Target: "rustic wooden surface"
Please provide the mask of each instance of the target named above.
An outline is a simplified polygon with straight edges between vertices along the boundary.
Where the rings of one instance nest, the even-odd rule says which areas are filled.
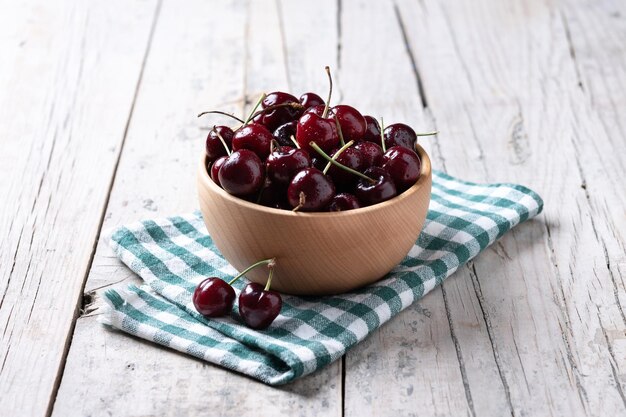
[[[282,0],[218,0],[60,1],[52,5],[39,0],[0,1],[0,166],[0,379],[0,416],[255,416],[259,415],[364,416],[601,416],[626,414],[626,185],[626,3],[618,0],[527,0],[521,3],[492,0],[325,0],[305,3]],[[474,181],[516,181],[532,187],[545,198],[545,213],[514,230],[447,281],[326,369],[277,389],[100,326],[97,318],[102,288],[138,281],[99,239],[101,230],[141,218],[186,212],[196,209],[195,168],[208,123],[193,117],[198,111],[217,107],[242,114],[263,90],[325,91],[324,64],[334,68],[337,99],[391,121],[405,121],[423,130],[440,129],[439,137],[422,141],[437,168]]]

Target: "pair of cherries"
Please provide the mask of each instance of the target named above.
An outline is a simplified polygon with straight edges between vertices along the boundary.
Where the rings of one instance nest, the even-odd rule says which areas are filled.
[[[248,327],[259,330],[267,328],[279,314],[282,307],[282,299],[279,293],[270,290],[275,258],[260,261],[250,266],[228,282],[216,277],[210,277],[204,280],[196,287],[192,299],[196,310],[204,316],[212,318],[225,316],[232,311],[236,295],[232,284],[252,269],[261,265],[266,265],[269,269],[269,277],[265,287],[257,283],[248,283],[240,293],[238,303],[239,314]]]
[[[308,211],[343,211],[376,204],[390,199],[409,188],[418,180],[422,164],[414,149],[418,135],[410,126],[399,123],[383,128],[373,116],[364,116],[356,109],[347,105],[329,106],[332,93],[332,79],[327,66],[330,88],[326,103],[316,93],[305,93],[299,99],[285,92],[275,92],[262,96],[246,120],[237,119],[243,124],[235,131],[225,126],[215,126],[206,139],[206,150],[211,178],[227,192],[256,203],[275,208]],[[263,108],[255,113],[259,105]]]

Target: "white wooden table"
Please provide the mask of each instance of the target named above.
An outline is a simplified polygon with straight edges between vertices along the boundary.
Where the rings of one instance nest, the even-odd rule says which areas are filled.
[[[626,2],[618,0],[401,0],[231,1],[115,0],[1,1],[0,11],[0,416],[248,416],[271,415],[324,416],[626,416],[626,183]],[[101,230],[148,216],[164,216],[196,209],[194,171],[209,121],[195,119],[196,112],[216,107],[241,114],[262,91],[326,92],[325,64],[334,68],[337,101],[355,105],[367,113],[441,132],[437,139],[423,139],[436,167],[468,180],[520,182],[533,188],[545,198],[545,213],[513,231],[438,288],[327,368],[287,386],[274,388],[108,329],[97,323],[100,290],[137,280],[99,239]]]

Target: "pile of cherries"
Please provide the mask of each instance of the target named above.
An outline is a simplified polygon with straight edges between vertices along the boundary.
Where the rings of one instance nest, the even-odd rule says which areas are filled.
[[[232,311],[236,295],[232,284],[252,269],[262,265],[267,265],[270,273],[265,287],[257,283],[248,283],[240,293],[238,304],[239,314],[248,327],[259,330],[267,328],[279,314],[282,307],[282,299],[280,294],[270,290],[271,281],[275,264],[275,258],[260,261],[248,267],[229,282],[217,277],[209,277],[202,281],[195,289],[192,300],[197,311],[204,316],[212,318],[225,316]]]
[[[363,116],[356,108],[346,105],[329,106],[332,93],[332,81],[330,70],[326,67],[330,86],[326,103],[316,93],[307,92],[299,98],[284,92],[275,92],[262,96],[246,120],[218,111],[210,111],[199,114],[216,113],[229,115],[243,124],[234,131],[226,126],[214,126],[206,140],[207,168],[212,180],[230,194],[270,207],[298,211],[342,211],[373,205],[390,199],[411,187],[420,178],[421,162],[414,149],[418,136],[432,135],[437,132],[418,134],[408,125],[399,123],[385,127],[370,115]]]

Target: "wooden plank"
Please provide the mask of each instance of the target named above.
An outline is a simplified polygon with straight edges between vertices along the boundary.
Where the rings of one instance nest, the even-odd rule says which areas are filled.
[[[490,343],[476,297],[459,299],[457,286],[472,285],[467,271],[461,271],[447,295],[439,288],[412,308],[408,309],[382,328],[371,338],[347,354],[345,411],[347,415],[370,414],[370,408],[375,415],[461,415],[474,413],[474,408],[484,404],[483,410],[506,410],[507,406],[504,386],[498,376],[497,365],[490,351]],[[387,124],[404,121],[422,131],[430,130],[434,127],[427,101],[423,95],[421,82],[404,39],[405,28],[399,24],[397,11],[391,2],[342,1],[342,43],[340,85],[346,102],[378,117],[384,116]],[[458,305],[468,317],[463,323],[450,323],[448,304]],[[468,372],[472,377],[472,373],[485,389],[482,395],[472,398],[467,386]],[[435,159],[435,166],[442,170],[445,165],[431,139],[423,139],[423,143]],[[458,339],[472,331],[475,349],[458,352]],[[363,50],[372,51],[364,55]]]
[[[594,271],[601,271],[599,279],[606,281],[609,277],[613,288],[614,301],[607,306],[597,301],[598,328],[595,336],[605,339],[610,357],[609,362],[617,391],[626,404],[626,284],[624,280],[626,272],[626,195],[623,191],[623,174],[626,170],[626,122],[623,115],[626,104],[626,45],[623,41],[626,36],[626,3],[613,1],[592,2],[577,0],[564,3],[561,8],[561,16],[580,88],[577,92],[581,92],[588,99],[581,102],[593,123],[588,126],[595,130],[579,131],[573,138],[572,144],[579,150],[580,158],[577,162],[589,208],[589,214],[596,239],[604,253],[604,262],[594,263]]]
[[[522,6],[492,1],[458,2],[452,5],[426,1],[419,4],[401,1],[399,5],[403,20],[422,29],[409,31],[409,43],[418,63],[431,110],[442,133],[439,143],[449,171],[454,174],[474,172],[468,179],[512,180],[533,186],[546,200],[545,220],[533,222],[515,231],[475,261],[472,269],[473,295],[471,289],[460,298],[478,297],[512,414],[547,415],[606,415],[623,413],[626,405],[614,368],[623,369],[625,358],[616,356],[603,332],[608,327],[618,334],[624,331],[623,315],[616,300],[615,289],[607,267],[601,240],[615,238],[593,220],[593,201],[581,186],[592,166],[587,165],[577,135],[601,131],[587,101],[580,90],[563,20],[554,5],[533,1]],[[468,377],[470,391],[481,395],[484,388]],[[473,340],[463,338],[459,340],[461,352],[472,348]],[[597,193],[613,193],[610,183],[597,184]],[[462,322],[466,317],[450,308],[452,323]],[[596,140],[606,144],[606,138],[600,135]],[[607,225],[606,217],[598,222]],[[476,415],[484,415],[477,407]]]
[[[287,88],[287,82],[277,5],[272,1],[188,2],[183,9],[173,1],[165,0],[156,30],[124,151],[107,211],[106,227],[150,216],[164,216],[196,209],[195,172],[207,127],[219,119],[197,121],[194,116],[199,110],[218,107],[241,114],[242,96],[254,101],[259,91]],[[282,388],[272,388],[250,379],[116,332],[107,331],[88,314],[79,318],[53,416],[108,414],[132,416],[159,415],[193,415],[203,413],[224,416],[258,415],[260,409],[266,414],[315,415],[341,415],[341,362],[336,363],[313,375]],[[86,287],[91,290],[111,285],[130,276],[101,242]]]
[[[276,0],[280,18],[279,22],[285,51],[284,55],[288,81],[292,92],[298,97],[303,93],[311,91],[316,93],[326,100],[328,89],[328,82],[324,70],[325,66],[329,65],[335,79],[335,84],[340,84],[338,77],[339,68],[338,53],[341,42],[337,18],[339,1],[331,0],[322,0],[314,2],[302,2],[296,3],[284,0]],[[333,103],[340,100],[341,88],[335,91]],[[313,35],[315,40],[311,41]]]
[[[626,193],[618,191],[624,188],[622,176],[626,169],[626,122],[623,115],[626,104],[626,46],[623,41],[626,36],[626,23],[623,18],[626,14],[626,3],[611,1],[592,2],[578,0],[565,3],[561,14],[581,91],[587,99],[585,103],[598,132],[579,132],[574,143],[583,157],[579,162],[585,181],[584,186],[590,203],[590,214],[593,218],[605,253],[606,263],[615,287],[616,299],[623,313],[626,305],[626,287],[623,278],[626,273],[626,217],[624,209],[626,205]]]
[[[341,403],[340,385],[341,370],[336,364],[312,377],[306,377],[291,384],[275,388],[266,386],[259,382],[179,353],[118,332],[104,331],[94,316],[79,318],[76,327],[75,338],[52,416],[94,416],[107,415],[135,417],[144,416],[175,416],[188,415],[229,416],[233,415],[252,416],[259,415],[260,410],[269,414],[302,416],[321,415],[336,415]],[[87,345],[94,353],[84,350]]]
[[[43,416],[48,412],[56,389],[80,302],[82,289],[123,139],[155,12],[155,1],[128,4],[118,1],[58,2],[53,5],[46,2],[30,1],[3,5],[0,17],[0,47],[3,55],[0,65],[0,125],[2,177],[0,184],[0,311],[0,407],[2,415]]]

